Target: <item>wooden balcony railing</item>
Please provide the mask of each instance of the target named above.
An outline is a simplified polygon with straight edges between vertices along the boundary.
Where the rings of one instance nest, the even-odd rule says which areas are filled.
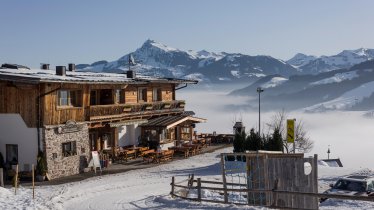
[[[184,112],[185,101],[181,100],[176,100],[174,101],[157,102],[141,103],[134,104],[106,105],[102,105],[90,106],[88,116],[90,120],[98,120],[115,118],[119,118],[136,115],[147,115],[167,113],[176,112]]]

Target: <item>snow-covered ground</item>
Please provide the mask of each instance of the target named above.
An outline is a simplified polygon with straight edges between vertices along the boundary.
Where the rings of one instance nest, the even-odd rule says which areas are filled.
[[[14,195],[14,189],[8,189],[0,188],[0,209],[101,209],[192,209],[261,209],[257,207],[242,206],[207,203],[198,203],[169,197],[171,177],[175,176],[177,182],[186,179],[190,173],[194,173],[196,178],[200,177],[204,180],[222,180],[219,154],[222,152],[231,152],[233,148],[227,148],[208,153],[199,155],[186,159],[174,161],[147,169],[135,170],[119,174],[98,176],[83,181],[53,186],[41,186],[36,188],[36,197],[34,201],[32,198],[32,192],[30,187],[22,187],[18,190],[17,195]],[[356,173],[374,175],[374,171],[369,169],[360,170],[344,168],[337,168],[320,166],[319,171],[320,183],[319,181],[320,191],[326,190],[328,184],[335,181],[338,177]],[[320,209],[374,209],[374,203],[372,202],[328,200],[321,205]]]

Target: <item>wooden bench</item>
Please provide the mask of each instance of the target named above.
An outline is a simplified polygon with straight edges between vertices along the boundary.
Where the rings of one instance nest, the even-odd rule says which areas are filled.
[[[154,149],[150,149],[152,150],[143,151],[141,155],[143,157],[143,161],[145,162],[147,161],[149,163],[153,161],[154,161],[155,156],[154,154],[155,150]]]
[[[184,157],[185,158],[189,157],[190,153],[190,150],[192,150],[188,147],[169,147],[169,150],[174,150],[174,153],[181,153]]]
[[[124,159],[126,162],[131,159],[135,159],[136,157],[136,150],[125,150],[124,153]]]
[[[139,157],[143,157],[144,154],[147,154],[147,151],[151,150],[147,147],[141,147],[138,149],[138,153],[137,156]]]
[[[159,157],[157,157],[157,161],[155,162],[159,162],[158,163],[166,161],[171,160],[173,159],[174,151],[175,150],[165,150],[167,151],[163,151]]]

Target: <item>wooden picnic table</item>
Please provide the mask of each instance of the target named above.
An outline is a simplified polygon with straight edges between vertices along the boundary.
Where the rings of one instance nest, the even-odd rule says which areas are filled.
[[[174,150],[163,150],[161,151],[154,151],[150,153],[149,152],[150,159],[148,159],[148,163],[152,162],[157,163],[158,163],[169,160],[173,159]]]
[[[124,160],[126,162],[131,159],[135,159],[136,157],[136,152],[135,150],[131,150],[125,149],[127,150],[119,151],[119,152],[118,156],[120,161]]]
[[[174,150],[175,152],[182,153],[186,159],[188,156],[189,158],[191,147],[177,146],[172,146],[174,147],[169,147],[170,150]]]

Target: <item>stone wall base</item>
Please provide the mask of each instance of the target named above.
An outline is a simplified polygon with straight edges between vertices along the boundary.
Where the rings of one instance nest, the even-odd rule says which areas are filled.
[[[89,137],[88,128],[87,124],[77,124],[79,127],[79,129],[71,131],[66,132],[61,128],[65,125],[53,126],[49,126],[43,129],[44,149],[46,155],[48,168],[48,173],[51,179],[67,176],[74,175],[83,172],[83,170],[87,165],[90,155]],[[76,153],[70,154],[69,155],[63,154],[63,143],[68,143],[71,142],[75,142],[76,148]]]

